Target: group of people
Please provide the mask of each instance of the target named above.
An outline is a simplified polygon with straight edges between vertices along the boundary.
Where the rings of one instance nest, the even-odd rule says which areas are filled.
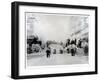
[[[59,49],[59,53],[62,54],[64,53],[64,50],[66,47],[66,52],[69,54],[71,54],[71,56],[75,56],[75,54],[76,54],[78,49],[82,49],[83,50],[85,55],[88,55],[88,43],[87,39],[82,39],[76,40],[78,39],[72,39],[74,40],[67,39],[67,41],[65,45],[62,43],[61,44],[63,48],[63,49]],[[50,58],[51,53],[51,49],[47,43],[46,55],[48,59],[49,58]],[[53,54],[56,54],[56,49],[53,49]]]
[[[65,43],[61,42],[62,43],[59,43],[55,41],[47,41],[44,45],[41,40],[38,40],[40,39],[36,36],[34,36],[28,39],[27,40],[27,47],[28,45],[27,49],[27,53],[29,54],[33,53],[37,52],[35,53],[42,51],[40,50],[45,50],[46,49],[45,53],[46,52],[47,59],[48,58],[50,58],[51,53],[54,54],[58,53],[57,52],[56,48],[53,49],[49,46],[52,44],[60,44],[58,45],[62,46],[63,49],[59,48],[59,54],[61,54],[65,53],[65,49],[66,51],[66,53],[73,55],[71,56],[75,56],[75,55],[77,52],[78,48],[83,50],[85,55],[88,55],[88,38],[80,39],[67,39]],[[50,51],[53,50],[53,52]]]
[[[72,40],[68,39],[66,45],[66,47],[70,47],[67,49],[69,54],[69,51],[72,55],[73,57],[79,48],[80,49],[81,49],[85,52],[83,53],[87,55],[88,53],[88,38],[84,38],[82,39],[77,39],[79,40],[76,39]]]

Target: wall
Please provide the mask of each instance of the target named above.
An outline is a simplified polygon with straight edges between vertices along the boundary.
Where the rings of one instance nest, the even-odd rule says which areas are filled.
[[[0,42],[0,81],[12,81],[14,80],[10,78],[10,70],[11,66],[10,68],[11,62],[10,64],[11,60],[11,2],[14,0],[1,0],[0,3],[0,39],[1,37]],[[100,79],[100,74],[96,75],[89,75],[79,76],[75,76],[59,77],[48,78],[32,79],[26,79],[26,81],[27,81],[31,80],[30,81],[34,80],[39,81],[48,81],[46,80],[51,81],[51,80],[54,81],[59,81],[57,80],[62,81],[87,81],[85,80],[90,81],[99,81]],[[23,1],[38,2],[51,3],[66,4],[70,4],[75,5],[73,4],[83,5],[98,6],[99,9],[97,10],[100,10],[100,0],[21,0]],[[99,26],[100,24],[98,26],[98,31],[100,30]],[[100,17],[98,16],[99,19],[97,20],[100,21]],[[100,37],[99,36],[98,41],[100,41]],[[99,65],[98,66],[100,67],[100,64],[98,63]],[[98,61],[100,62],[100,58]],[[98,45],[99,45],[100,45],[99,42]],[[100,57],[100,55],[97,56]],[[98,46],[99,48],[100,46]],[[100,11],[99,12],[100,14]],[[100,35],[100,32],[99,33]]]

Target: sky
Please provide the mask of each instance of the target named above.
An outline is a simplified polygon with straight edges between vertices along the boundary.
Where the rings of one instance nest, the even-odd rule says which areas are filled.
[[[26,13],[26,22],[27,34],[30,35],[36,35],[41,39],[44,41],[50,40],[54,40],[58,42],[66,40],[67,38],[71,38],[72,35],[70,34],[76,34],[77,31],[80,31],[84,29],[84,28],[88,28],[88,16],[80,15],[82,16],[78,15],[69,15],[65,14],[67,15],[63,14],[53,14],[37,13]]]

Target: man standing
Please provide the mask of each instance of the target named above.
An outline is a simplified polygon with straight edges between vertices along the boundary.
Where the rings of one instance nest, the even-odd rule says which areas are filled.
[[[75,56],[76,51],[76,47],[73,43],[71,46],[71,55],[74,56]]]
[[[46,54],[47,58],[50,58],[51,50],[49,46],[46,51]]]

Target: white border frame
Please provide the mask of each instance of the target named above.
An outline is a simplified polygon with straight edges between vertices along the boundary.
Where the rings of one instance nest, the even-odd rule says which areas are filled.
[[[62,8],[64,9],[60,8],[48,7],[27,6],[19,6],[19,74],[20,76],[27,75],[32,75],[47,74],[63,73],[67,73],[82,72],[95,71],[95,10],[88,10],[82,9]],[[90,23],[89,26],[89,64],[85,64],[69,65],[63,65],[59,66],[55,67],[57,66],[52,67],[52,66],[47,67],[43,66],[45,67],[39,67],[39,66],[34,68],[28,69],[25,68],[25,62],[24,64],[25,60],[25,16],[24,12],[43,12],[56,13],[63,12],[61,13],[72,14],[81,14],[85,13],[83,14],[88,14],[90,15],[89,22]],[[69,12],[71,13],[68,13]]]

